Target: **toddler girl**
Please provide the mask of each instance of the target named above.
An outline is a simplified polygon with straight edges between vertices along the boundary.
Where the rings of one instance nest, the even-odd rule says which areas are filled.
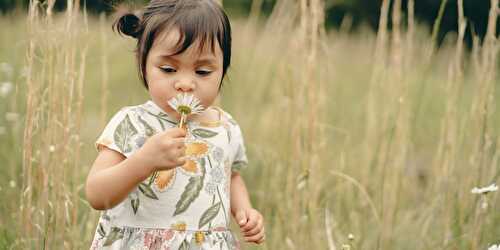
[[[104,211],[100,217],[92,244],[91,249],[239,249],[237,241],[229,229],[231,215],[235,218],[246,241],[260,243],[264,241],[264,224],[262,214],[252,208],[244,182],[238,171],[248,164],[243,139],[239,125],[228,113],[212,105],[219,92],[231,58],[231,30],[229,20],[220,6],[212,0],[152,0],[139,16],[127,12],[118,18],[113,27],[120,33],[137,39],[136,55],[140,77],[152,99],[141,105],[124,107],[113,116],[96,142],[98,155],[86,180],[86,196],[92,207]],[[180,114],[168,103],[180,95],[191,100],[197,99],[204,108],[200,113],[189,115],[184,127],[179,128]]]

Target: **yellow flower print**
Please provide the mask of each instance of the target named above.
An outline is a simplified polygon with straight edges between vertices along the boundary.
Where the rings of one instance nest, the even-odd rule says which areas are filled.
[[[181,167],[186,171],[192,173],[196,173],[198,171],[198,167],[196,162],[192,160],[187,160],[185,164]]]
[[[165,191],[173,182],[175,175],[175,171],[172,169],[169,170],[159,171],[155,179],[155,183],[158,190],[161,192]]]
[[[179,222],[171,225],[171,229],[181,231],[186,231],[187,226],[185,222]]]
[[[197,231],[195,234],[195,240],[198,245],[200,245],[204,242],[205,238],[204,232],[200,231]]]
[[[208,146],[206,143],[202,142],[193,142],[195,143],[190,143],[186,145],[186,156],[191,157],[200,158],[204,156],[205,156],[208,151]]]
[[[189,175],[196,175],[200,174],[200,166],[196,160],[206,156],[209,150],[209,145],[203,142],[199,141],[189,142],[186,145],[186,157],[188,158],[183,166],[180,167],[183,172]],[[176,168],[168,170],[163,170],[158,172],[155,178],[155,186],[158,191],[163,192],[171,186],[174,181],[176,173]]]

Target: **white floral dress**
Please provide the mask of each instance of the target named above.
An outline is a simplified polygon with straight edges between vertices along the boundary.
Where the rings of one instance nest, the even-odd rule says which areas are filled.
[[[238,171],[247,165],[247,159],[241,131],[238,125],[229,114],[218,108],[220,121],[209,123],[187,122],[186,151],[188,159],[185,165],[169,170],[156,172],[137,186],[121,203],[110,209],[103,211],[99,219],[91,249],[156,249],[160,250],[215,249],[231,250],[240,248],[237,240],[228,228],[230,221],[230,183],[232,171]],[[176,122],[151,100],[141,105],[124,107],[113,116],[96,142],[97,151],[104,146],[116,151],[128,157],[138,150],[145,142],[147,138],[160,131],[177,126]]]

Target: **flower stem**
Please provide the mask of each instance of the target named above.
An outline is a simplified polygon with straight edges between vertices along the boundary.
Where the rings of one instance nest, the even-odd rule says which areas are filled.
[[[181,118],[179,124],[179,128],[183,128],[184,124],[186,121],[186,117],[187,117],[186,113],[182,112],[181,114]]]

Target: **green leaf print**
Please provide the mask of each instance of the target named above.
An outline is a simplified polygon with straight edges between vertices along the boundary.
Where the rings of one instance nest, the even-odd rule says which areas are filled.
[[[143,126],[144,126],[145,130],[146,136],[149,137],[155,134],[156,134],[156,130],[153,128],[145,121],[139,116],[138,115],[138,119]]]
[[[179,250],[188,250],[189,248],[189,244],[187,240],[185,239],[179,247]]]
[[[131,205],[133,209],[134,213],[135,214],[136,214],[140,203],[140,201],[138,197],[136,198],[131,200]]]
[[[178,201],[176,205],[176,209],[174,212],[174,216],[182,213],[186,211],[190,205],[198,196],[200,192],[203,187],[203,183],[205,175],[205,162],[204,158],[200,158],[200,162],[202,174],[203,175],[199,176],[190,177],[188,184],[186,185],[184,190],[179,201]]]
[[[108,233],[107,238],[103,245],[104,246],[109,246],[113,244],[116,241],[123,238],[123,233],[119,227],[112,227],[110,230],[109,235]]]
[[[178,124],[174,121],[170,120],[168,115],[164,113],[160,113],[159,112],[158,117],[161,119],[173,125],[177,125]]]
[[[216,217],[219,212],[221,206],[221,202],[219,202],[213,205],[204,212],[201,217],[199,223],[199,227],[200,229]]]
[[[215,136],[219,133],[210,130],[198,128],[199,129],[196,129],[192,130],[192,134],[198,137],[205,138],[210,138]]]
[[[241,169],[247,165],[245,162],[241,161],[235,161],[234,163],[233,161],[232,167],[233,171],[241,171]]]
[[[225,127],[228,138],[228,143],[232,142],[231,141],[231,131],[229,126],[227,126]]]
[[[163,129],[164,129],[164,123],[163,125],[162,121],[165,121],[169,123],[174,126],[178,124],[177,123],[173,121],[170,120],[167,114],[163,113],[155,114],[151,112],[147,111],[147,113],[155,117],[159,122]]]
[[[103,219],[109,221],[110,221],[111,217],[110,219],[109,215],[107,215],[107,211],[105,211],[102,216]]]
[[[158,171],[155,171],[150,177],[149,179],[148,186],[150,186],[154,183],[153,182],[158,174]]]
[[[100,236],[104,238],[106,234],[104,229],[101,223],[99,223],[98,232]]]
[[[127,153],[132,151],[132,147],[130,143],[128,143],[132,136],[136,135],[138,132],[137,130],[132,123],[128,114],[126,116],[120,123],[117,127],[114,133],[114,139],[116,143],[116,145],[123,151],[121,152]]]
[[[154,192],[151,187],[144,183],[140,183],[138,187],[141,192],[146,196],[152,199],[158,200],[158,198],[156,194]]]
[[[197,198],[203,186],[203,184],[204,176],[196,176],[191,178],[190,177],[189,182],[186,186],[184,191],[181,196],[180,200],[178,201],[176,205],[176,209],[174,213],[174,216],[179,214],[185,212],[193,201]]]

